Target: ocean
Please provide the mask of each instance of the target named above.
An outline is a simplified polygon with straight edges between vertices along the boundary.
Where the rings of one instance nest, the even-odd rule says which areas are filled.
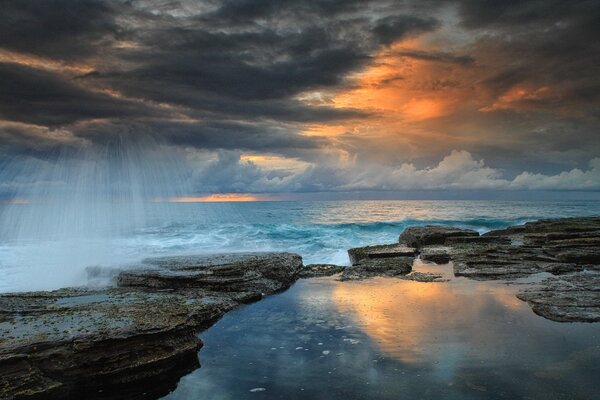
[[[27,239],[7,237],[0,238],[0,292],[55,289],[61,287],[89,284],[85,268],[89,266],[124,267],[154,256],[227,252],[266,251],[288,251],[300,254],[306,263],[328,263],[348,265],[347,249],[363,245],[395,242],[405,227],[416,225],[441,224],[474,229],[482,233],[491,230],[544,218],[595,215],[600,215],[600,201],[410,201],[313,201],[214,203],[147,203],[144,208],[143,225],[109,236],[56,238],[50,233],[47,238]],[[24,203],[15,207],[35,207]]]

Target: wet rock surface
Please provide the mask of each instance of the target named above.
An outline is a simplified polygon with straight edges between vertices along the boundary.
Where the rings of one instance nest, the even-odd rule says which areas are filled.
[[[142,270],[126,271],[119,274],[117,280],[119,287],[136,287],[154,289],[174,289],[194,287],[224,292],[251,291],[266,293],[272,293],[285,289],[296,280],[302,268],[302,260],[300,256],[289,253],[267,253],[265,254],[229,254],[213,256],[192,256],[157,258],[145,260],[145,263],[154,267]]]
[[[343,266],[332,264],[310,264],[305,266],[302,270],[300,274],[300,278],[308,278],[317,277],[330,276],[338,274],[344,271],[345,267]]]
[[[400,278],[406,280],[410,280],[418,282],[444,282],[449,281],[441,274],[432,273],[426,272],[422,272],[414,271],[404,276],[400,276]]]
[[[563,322],[600,322],[600,218],[570,218],[529,223],[480,235],[475,231],[439,226],[410,227],[400,237],[401,243],[365,247],[348,250],[353,266],[345,267],[328,264],[316,264],[303,267],[301,257],[288,253],[262,253],[156,258],[146,260],[134,269],[126,271],[93,267],[88,270],[91,278],[113,278],[119,287],[104,289],[64,289],[51,292],[35,292],[0,295],[0,399],[64,399],[68,398],[117,399],[155,398],[167,393],[183,374],[199,366],[197,351],[203,345],[196,335],[237,305],[258,300],[264,295],[284,290],[300,277],[328,276],[341,273],[340,280],[356,280],[380,276],[393,277],[420,282],[442,282],[448,277],[437,273],[413,271],[415,256],[426,262],[440,264],[451,263],[454,275],[471,279],[512,281],[516,279],[542,273],[553,275],[521,290],[516,296],[530,305],[535,313],[552,320]]]
[[[411,272],[414,259],[413,257],[391,257],[387,258],[364,259],[358,264],[344,268],[340,280],[344,281],[349,280],[356,280],[379,276],[395,277],[405,275]]]
[[[404,257],[412,257],[416,255],[417,251],[414,247],[409,247],[402,244],[395,243],[393,244],[371,246],[349,249],[348,254],[352,265],[358,264],[366,260],[385,258]]]
[[[461,276],[478,280],[511,280],[541,273],[550,273],[557,277],[544,280],[530,289],[520,292],[518,297],[529,303],[537,314],[552,320],[564,322],[570,321],[593,322],[600,321],[600,294],[599,290],[600,272],[600,217],[587,217],[585,218],[569,218],[554,220],[542,220],[500,230],[492,231],[478,237],[471,236],[466,241],[459,236],[448,237],[444,241],[445,246],[426,246],[421,249],[421,258],[435,262],[445,260],[444,251],[452,262],[455,276]]]
[[[446,246],[428,246],[420,250],[420,257],[423,261],[432,262],[438,264],[445,264],[449,262],[451,258],[450,254],[451,248]]]
[[[524,290],[516,294],[518,298],[528,302],[535,313],[551,320],[562,322],[600,322],[600,274],[594,273],[576,273],[565,276],[548,278],[539,285]]]
[[[445,244],[448,239],[453,238],[460,238],[467,241],[469,237],[479,237],[478,232],[472,230],[462,229],[446,226],[429,225],[423,226],[409,227],[403,231],[399,238],[399,242],[415,248],[420,248],[426,245],[438,245]]]
[[[438,264],[452,263],[454,276],[478,280],[503,280],[509,282],[536,274],[549,273],[557,277],[544,280],[529,291],[521,292],[518,297],[528,302],[537,314],[556,321],[576,321],[593,322],[600,321],[598,282],[600,274],[600,217],[585,217],[538,221],[489,232],[483,235],[471,230],[436,225],[409,227],[400,235],[398,244],[365,247],[348,250],[353,267],[347,267],[342,274],[341,280],[362,279],[377,276],[392,276],[424,282],[443,281],[441,276],[411,272],[411,252],[423,261]]]
[[[117,280],[124,286],[100,290],[66,289],[50,292],[35,292],[0,295],[0,399],[40,399],[81,398],[130,399],[161,396],[171,390],[180,376],[199,366],[197,351],[203,344],[197,336],[198,331],[211,325],[226,312],[241,304],[259,300],[263,295],[283,290],[296,280],[302,268],[302,261],[299,256],[287,253],[264,253],[170,258],[147,260],[144,269],[134,272],[121,272]]]

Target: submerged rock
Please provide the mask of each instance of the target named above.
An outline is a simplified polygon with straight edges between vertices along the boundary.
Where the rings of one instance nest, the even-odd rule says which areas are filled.
[[[402,279],[406,280],[410,280],[418,282],[446,282],[449,280],[445,278],[444,279],[443,275],[439,274],[424,272],[420,272],[416,271],[400,277]]]
[[[461,238],[476,237],[480,236],[478,232],[472,230],[462,229],[446,226],[427,225],[429,226],[423,226],[409,227],[403,231],[399,238],[399,242],[411,247],[420,248],[426,245],[443,244],[450,238]]]
[[[42,399],[81,398],[130,399],[161,396],[171,390],[181,376],[199,366],[197,352],[202,344],[196,333],[213,323],[226,312],[240,304],[258,300],[264,295],[285,289],[296,279],[302,267],[301,257],[288,253],[267,253],[168,258],[148,260],[146,265],[152,269],[121,274],[123,287],[100,290],[64,289],[56,291],[7,294],[0,297],[0,399]],[[247,285],[242,289],[231,277],[242,279]],[[199,275],[212,277],[211,285],[206,285]]]
[[[346,267],[333,264],[309,264],[304,267],[300,274],[300,278],[307,278],[316,277],[329,276],[337,274],[342,272]]]

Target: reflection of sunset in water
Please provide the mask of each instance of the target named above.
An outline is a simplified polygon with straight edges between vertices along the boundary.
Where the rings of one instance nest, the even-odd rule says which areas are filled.
[[[444,283],[423,283],[393,279],[381,278],[363,282],[339,282],[333,291],[333,299],[339,310],[354,317],[359,328],[375,341],[384,352],[404,362],[414,363],[434,359],[439,351],[439,343],[464,342],[465,334],[473,345],[492,351],[498,339],[492,325],[485,321],[495,314],[510,311],[529,311],[525,303],[521,302],[515,297],[514,288],[505,285],[476,282],[459,279]]]

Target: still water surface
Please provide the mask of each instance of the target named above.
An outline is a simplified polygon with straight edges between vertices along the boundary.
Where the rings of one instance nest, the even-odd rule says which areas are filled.
[[[537,316],[513,294],[528,281],[510,284],[453,278],[448,282],[422,283],[391,278],[379,278],[357,282],[340,282],[334,277],[302,280],[287,291],[231,312],[200,336],[206,344],[199,354],[202,367],[181,379],[176,390],[164,398],[169,400],[198,399],[439,399],[597,399],[600,392],[600,324],[556,323]],[[443,272],[450,277],[451,265],[439,266],[416,263],[415,270]]]

